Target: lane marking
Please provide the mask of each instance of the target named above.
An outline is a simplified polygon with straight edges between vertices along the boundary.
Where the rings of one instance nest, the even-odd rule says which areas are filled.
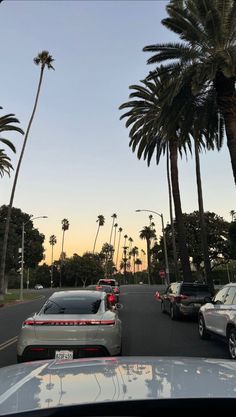
[[[18,336],[14,337],[6,341],[1,344],[0,345],[0,351],[4,350],[5,349],[13,344],[17,342],[18,337],[16,337]]]

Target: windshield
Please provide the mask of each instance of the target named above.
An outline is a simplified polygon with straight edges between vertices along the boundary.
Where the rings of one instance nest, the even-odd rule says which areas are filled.
[[[229,361],[236,365],[236,41],[236,0],[94,0],[12,1],[0,0],[1,67],[0,74],[0,332],[0,416],[2,398],[1,381],[8,382],[1,374],[7,366],[45,361],[75,361],[86,358],[114,358],[121,361],[126,358],[154,357],[158,364],[145,370],[122,362],[119,377],[125,380],[118,387],[114,373],[106,379],[109,389],[105,399],[128,401],[135,397],[134,391],[144,392],[136,384],[144,384],[149,397],[174,394],[179,391],[178,383],[174,388],[170,375],[160,374],[161,361],[180,361],[183,366],[179,384],[196,393],[195,384],[205,388],[204,394],[211,399],[211,388],[219,374],[213,372],[212,362],[208,362],[209,375],[203,374],[201,362],[192,373],[192,383],[185,380],[190,373],[187,360],[194,358],[204,361]],[[32,383],[34,406],[54,407],[54,398],[60,398],[60,404],[67,404],[69,390],[75,392],[75,387],[54,378],[42,379],[42,390],[47,398],[41,399]],[[100,400],[100,376],[94,378],[95,402]],[[20,404],[19,392],[11,396]],[[61,385],[59,394],[54,392],[57,382]],[[76,389],[83,399],[84,387]],[[230,371],[225,379],[227,384],[231,377]]]

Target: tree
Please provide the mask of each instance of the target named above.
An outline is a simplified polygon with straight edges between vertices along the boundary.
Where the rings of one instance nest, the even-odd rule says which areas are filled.
[[[54,246],[57,242],[56,236],[55,235],[51,235],[49,239],[49,243],[51,246],[51,288],[53,284],[53,263],[54,259],[53,254],[53,250]]]
[[[82,256],[75,254],[70,258],[66,260],[64,268],[65,278],[65,282],[67,286],[81,286],[85,287],[87,285],[92,284],[97,281],[104,276],[104,270],[103,270],[99,256],[95,255],[90,252],[85,252]]]
[[[111,231],[110,236],[109,243],[111,246],[112,238],[113,230],[115,219],[117,218],[117,214],[115,213],[111,216],[113,220],[112,221]]]
[[[7,280],[5,280],[5,265],[7,249],[8,238],[9,230],[9,226],[11,218],[11,212],[13,204],[16,187],[20,169],[31,126],[34,118],[37,107],[40,92],[45,68],[54,69],[52,65],[53,59],[51,55],[46,51],[42,51],[34,60],[35,65],[40,65],[40,73],[38,85],[34,104],[33,109],[26,131],[22,148],[16,170],[12,188],[9,205],[8,206],[8,211],[5,224],[5,230],[2,251],[1,263],[0,268],[0,301],[3,300],[5,288],[7,288]]]
[[[236,220],[230,223],[229,230],[229,234],[231,249],[231,255],[232,259],[236,259]]]
[[[0,118],[0,135],[2,132],[9,131],[15,131],[19,133],[24,134],[23,130],[15,125],[15,123],[19,123],[19,121],[15,116],[14,114],[8,114],[1,117]],[[10,177],[10,170],[13,169],[9,156],[6,154],[4,149],[0,149],[0,174],[1,178],[6,172]],[[0,137],[0,142],[5,145],[9,148],[15,153],[16,151],[15,147],[12,142],[8,139]],[[1,107],[0,107],[1,110],[3,108]]]
[[[175,80],[175,87],[172,93],[172,100],[183,84],[190,86],[194,95],[201,91],[206,93],[212,86],[214,90],[218,108],[224,120],[228,146],[235,183],[236,183],[236,96],[235,83],[236,77],[235,73],[236,61],[236,32],[235,28],[236,18],[235,0],[181,0],[171,0],[166,9],[169,16],[162,20],[163,25],[172,31],[178,34],[183,42],[151,45],[145,47],[144,51],[155,53],[148,59],[148,64],[158,64],[162,62],[166,63],[163,71],[168,74],[170,70]]]
[[[139,256],[139,251],[137,246],[135,246],[131,249],[130,254],[133,258],[133,273],[135,278],[135,274],[136,270],[135,271],[136,263],[136,257]]]
[[[102,215],[98,215],[98,217],[96,221],[97,223],[98,221],[98,226],[96,235],[94,243],[93,252],[94,254],[95,250],[96,244],[100,228],[102,226],[105,224],[105,217]]]
[[[115,251],[116,237],[116,233],[118,225],[118,223],[115,223],[114,226],[114,231],[115,229],[114,235],[114,239],[113,246],[114,250],[113,255],[114,256]]]
[[[212,212],[204,212],[209,250],[211,271],[216,267],[222,264],[228,263],[231,256],[231,250],[229,238],[229,230],[230,224],[217,214]],[[204,267],[204,258],[202,250],[200,228],[199,212],[195,211],[189,214],[184,214],[184,221],[187,232],[187,240],[190,256],[198,274],[202,276]],[[167,245],[171,247],[171,236],[170,238],[171,231],[170,224],[165,228],[167,240]],[[178,232],[176,227],[176,235],[177,249],[178,247]],[[162,246],[162,239],[161,244]]]
[[[108,243],[104,243],[102,247],[102,249],[100,253],[100,257],[102,261],[104,270],[107,276],[112,275],[113,273],[113,268],[114,266],[112,258],[113,254],[113,250],[114,250],[113,246]]]
[[[30,215],[21,211],[20,209],[12,207],[12,219],[10,225],[9,231],[8,248],[6,259],[6,274],[8,275],[10,271],[16,271],[20,268],[19,259],[19,248],[21,248],[22,242],[22,227],[23,221],[25,224],[25,234],[24,257],[24,262],[25,267],[30,268],[35,268],[39,262],[43,260],[43,256],[44,250],[43,245],[44,239],[44,235],[40,233],[37,229],[34,229],[33,223],[30,219]],[[2,250],[3,243],[4,237],[4,221],[7,215],[8,207],[4,205],[0,207],[0,250]]]
[[[231,210],[230,213],[232,220],[233,223],[235,221],[236,211],[235,210]]]
[[[64,247],[64,243],[65,233],[69,228],[69,223],[68,219],[64,218],[61,222],[62,226],[62,248],[60,258],[61,262],[60,273],[60,288],[62,285],[62,281],[61,279],[62,275],[62,271],[64,263],[65,258]]]
[[[146,80],[142,81],[142,85],[133,85],[129,88],[135,91],[129,95],[130,100],[134,98],[137,100],[132,100],[121,105],[119,109],[132,109],[121,116],[121,119],[127,117],[126,127],[132,126],[129,134],[130,138],[129,145],[134,153],[137,148],[137,155],[139,159],[143,156],[149,165],[154,152],[156,153],[156,162],[158,165],[162,153],[165,153],[168,143],[170,154],[171,176],[173,198],[175,207],[175,213],[177,220],[180,243],[180,255],[184,280],[190,281],[192,279],[186,242],[186,233],[183,221],[179,186],[178,163],[178,152],[182,147],[185,152],[187,144],[189,146],[189,141],[185,139],[185,141],[179,140],[178,134],[179,126],[175,124],[171,137],[167,128],[168,124],[172,123],[171,116],[167,118],[167,112],[165,113],[166,121],[163,117],[159,117],[162,113],[162,97],[170,87],[167,78],[156,77],[155,79],[148,81]]]
[[[121,234],[123,230],[121,227],[120,227],[118,231],[119,231],[118,247],[117,249],[116,264],[116,269],[118,266],[118,261],[120,246]]]
[[[150,257],[150,253],[151,239],[155,238],[156,236],[156,234],[154,230],[148,226],[144,226],[142,230],[140,232],[140,238],[146,240],[147,248],[147,257],[148,281],[149,285],[151,284],[150,279],[150,268],[151,264]]]

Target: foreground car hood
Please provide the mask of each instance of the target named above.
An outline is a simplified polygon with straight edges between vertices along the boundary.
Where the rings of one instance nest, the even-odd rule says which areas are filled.
[[[227,397],[236,399],[236,363],[228,360],[186,358],[173,358],[163,357],[159,358],[147,357],[124,357],[118,358],[83,359],[71,361],[44,361],[27,363],[0,368],[0,415],[67,405],[100,403],[110,401],[121,401],[151,399],[201,398],[213,397],[218,398]]]

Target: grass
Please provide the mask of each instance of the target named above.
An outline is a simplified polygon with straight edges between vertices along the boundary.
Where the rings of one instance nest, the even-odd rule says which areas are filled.
[[[14,303],[20,300],[20,291],[18,290],[14,290],[10,289],[8,294],[4,297],[4,304]],[[24,301],[29,300],[33,300],[38,298],[41,297],[41,294],[37,293],[32,293],[25,291],[24,291],[23,295],[23,299]]]

